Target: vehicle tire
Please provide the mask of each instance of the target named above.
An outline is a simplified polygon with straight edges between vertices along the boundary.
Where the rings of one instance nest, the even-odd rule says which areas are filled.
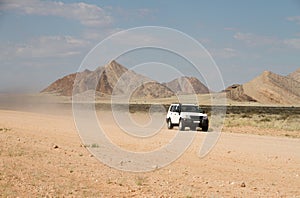
[[[192,126],[191,125],[190,130],[195,131],[196,131],[196,126]]]
[[[202,131],[203,131],[207,132],[208,130],[208,126],[204,126],[206,127],[202,127]]]
[[[180,131],[184,131],[185,129],[185,128],[184,124],[182,120],[179,120],[179,129]]]
[[[173,129],[173,125],[171,121],[171,119],[168,119],[167,125],[168,129]]]

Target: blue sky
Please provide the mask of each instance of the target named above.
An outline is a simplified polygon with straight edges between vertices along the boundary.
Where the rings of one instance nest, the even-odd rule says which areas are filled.
[[[56,79],[70,73],[76,72],[85,56],[94,46],[107,37],[116,32],[140,26],[162,26],[176,29],[189,35],[202,44],[209,52],[218,66],[224,79],[225,86],[235,83],[244,83],[252,79],[266,69],[282,75],[287,75],[300,67],[300,1],[293,0],[279,1],[239,1],[235,0],[223,1],[173,1],[169,0],[161,1],[156,0],[150,1],[137,0],[129,1],[50,1],[28,0],[24,1],[2,0],[0,4],[0,37],[1,49],[0,58],[1,62],[0,85],[0,92],[38,92]],[[154,74],[148,69],[144,69],[145,75],[148,71],[151,78],[161,81],[167,81],[165,71]]]

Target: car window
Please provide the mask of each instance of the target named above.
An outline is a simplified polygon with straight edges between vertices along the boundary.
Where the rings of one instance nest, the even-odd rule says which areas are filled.
[[[178,110],[178,106],[174,105],[173,105],[170,110],[172,112],[177,112]]]
[[[187,105],[183,106],[181,108],[182,113],[183,112],[197,112],[198,113],[203,111],[197,106]]]
[[[171,106],[171,107],[170,111],[173,112],[174,112],[175,108],[175,106]]]

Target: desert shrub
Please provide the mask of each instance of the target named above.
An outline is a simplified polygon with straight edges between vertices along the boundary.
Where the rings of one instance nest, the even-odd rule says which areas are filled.
[[[242,114],[241,117],[244,118],[252,118],[252,115],[250,114]]]
[[[1,132],[6,132],[12,130],[8,128],[0,128],[0,132],[3,131]]]
[[[99,145],[95,143],[94,142],[91,146],[91,148],[99,148]]]
[[[144,185],[147,179],[147,177],[137,176],[139,177],[136,177],[135,181],[136,185],[140,186]]]
[[[85,144],[84,147],[89,148],[99,148],[99,145],[95,143],[91,144],[92,145]]]
[[[260,119],[261,122],[271,122],[271,119],[267,117]]]
[[[289,115],[287,114],[280,114],[277,119],[278,120],[285,120],[289,118]]]

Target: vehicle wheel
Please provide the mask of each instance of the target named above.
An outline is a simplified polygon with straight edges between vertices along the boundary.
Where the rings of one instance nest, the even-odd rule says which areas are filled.
[[[196,131],[196,126],[192,126],[191,125],[190,130],[195,131]]]
[[[185,127],[184,124],[182,120],[180,120],[179,123],[179,130],[182,131],[186,128]]]
[[[202,127],[202,131],[203,131],[207,132],[208,130],[208,126],[204,127]]]
[[[168,129],[172,129],[173,127],[173,123],[172,125],[171,119],[168,119],[167,125]]]

